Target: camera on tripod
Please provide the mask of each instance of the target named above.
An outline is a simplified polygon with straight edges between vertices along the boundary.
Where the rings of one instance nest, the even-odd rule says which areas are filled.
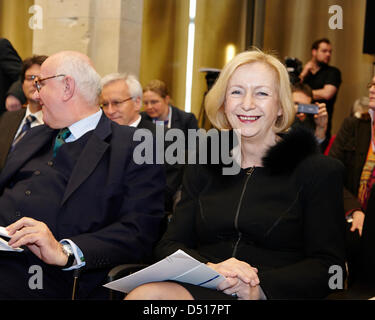
[[[300,80],[299,76],[302,71],[302,67],[303,67],[302,63],[298,58],[292,57],[286,57],[284,61],[284,63],[288,72],[291,84],[293,85],[298,82],[300,82]]]

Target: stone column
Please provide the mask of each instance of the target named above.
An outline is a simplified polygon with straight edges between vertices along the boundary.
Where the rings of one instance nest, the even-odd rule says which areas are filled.
[[[35,0],[35,5],[42,7],[43,19],[43,29],[35,29],[33,33],[33,53],[50,55],[63,50],[75,50],[88,55],[93,61],[99,74],[103,75],[114,72],[130,72],[139,76],[142,27],[143,1],[135,0]]]

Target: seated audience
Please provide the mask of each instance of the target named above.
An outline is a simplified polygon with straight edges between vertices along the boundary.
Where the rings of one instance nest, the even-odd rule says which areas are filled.
[[[199,164],[187,166],[183,183],[182,196],[166,232],[156,248],[155,253],[157,259],[161,259],[181,249],[226,277],[215,290],[174,281],[147,283],[136,288],[127,295],[126,299],[315,299],[326,297],[329,293],[330,266],[335,265],[340,266],[345,274],[344,220],[342,204],[343,168],[339,161],[320,154],[314,137],[310,132],[300,128],[287,131],[294,120],[295,114],[287,70],[277,58],[259,51],[247,51],[235,56],[223,69],[218,79],[206,96],[205,105],[208,117],[217,128],[223,130],[232,129],[241,141],[233,150],[234,157],[241,168],[237,175],[222,175],[222,165]]]
[[[26,107],[16,111],[9,111],[2,114],[0,118],[0,130],[2,133],[0,137],[0,173],[5,164],[9,151],[12,150],[15,146],[26,133],[30,129],[36,126],[43,124],[42,108],[39,102],[33,99],[33,96],[36,90],[35,85],[35,79],[40,76],[40,65],[46,60],[47,56],[41,55],[39,56],[33,56],[24,60],[22,66],[21,77],[22,89],[27,100]]]
[[[65,51],[54,54],[43,62],[35,84],[37,90],[32,98],[42,106],[44,125],[33,128],[20,141],[11,153],[0,177],[0,226],[5,227],[10,237],[8,244],[13,248],[21,247],[22,252],[0,251],[0,299],[69,299],[73,296],[80,299],[97,298],[107,298],[107,289],[103,287],[108,271],[114,266],[125,263],[138,263],[149,257],[154,243],[159,236],[159,227],[163,213],[163,192],[165,187],[164,172],[161,166],[152,164],[136,165],[133,158],[133,151],[138,143],[133,141],[134,128],[119,125],[109,120],[99,108],[100,78],[88,57],[78,52]]]
[[[188,130],[191,129],[198,130],[198,123],[194,113],[188,113],[179,109],[171,104],[168,88],[164,82],[160,80],[151,80],[143,89],[143,103],[145,111],[141,113],[143,118],[151,121],[157,125],[163,125],[166,130],[171,129],[179,129],[183,132],[185,140],[185,149],[188,150]],[[173,213],[175,204],[179,201],[182,178],[185,166],[177,163],[175,164],[166,166],[167,174],[167,186],[170,191],[168,197],[171,201],[168,200],[166,210],[168,212]],[[170,141],[166,138],[165,149],[176,140]],[[185,156],[185,161],[187,161],[188,155]]]
[[[297,126],[301,125],[313,132],[317,140],[321,150],[323,153],[327,146],[328,140],[326,135],[328,120],[328,116],[326,108],[324,103],[316,103],[319,109],[317,114],[298,113],[298,104],[312,104],[312,89],[307,85],[299,82],[292,86],[292,96],[295,107],[296,114],[296,118],[292,126]]]
[[[123,73],[125,74],[113,73],[102,78],[101,83],[103,88],[100,97],[100,105],[106,116],[110,119],[121,125],[128,125],[134,127],[149,130],[155,137],[156,133],[156,129],[155,124],[148,120],[141,117],[140,112],[142,104],[142,97],[143,93],[142,86],[134,75]],[[165,164],[167,183],[165,197],[165,205],[167,214],[172,211],[173,203],[173,197],[176,192],[176,187],[171,186],[176,169],[172,166]],[[163,232],[164,228],[160,231]]]
[[[375,214],[375,196],[373,190],[375,167],[375,157],[373,129],[374,125],[375,95],[375,76],[368,85],[369,91],[369,112],[370,117],[361,117],[351,116],[346,118],[338,132],[330,150],[329,155],[342,161],[345,167],[345,177],[344,184],[346,189],[344,191],[344,206],[346,213],[347,220],[351,223],[351,231],[356,231],[365,238],[360,241],[370,246],[364,255],[369,255],[365,263],[367,272],[359,272],[355,270],[358,276],[366,275],[369,279],[375,279],[373,275],[373,269],[375,265],[375,257],[372,252],[374,241],[373,235],[375,231],[368,229],[366,237],[364,237],[366,226],[367,225],[369,229],[369,222]],[[370,266],[372,268],[370,273]]]

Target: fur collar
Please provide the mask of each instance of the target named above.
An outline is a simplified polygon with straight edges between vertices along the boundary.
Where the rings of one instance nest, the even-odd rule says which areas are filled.
[[[270,148],[262,160],[264,167],[268,168],[272,174],[285,173],[291,173],[304,159],[313,154],[320,153],[316,139],[312,132],[301,127],[296,127],[291,129],[286,133],[280,134],[281,140],[274,146]]]
[[[277,144],[269,149],[262,160],[263,166],[272,174],[290,174],[304,159],[313,154],[320,153],[319,147],[313,133],[309,130],[300,126],[292,128],[286,133],[279,134],[281,139]],[[210,152],[207,156],[208,161],[206,166],[207,170],[215,172],[221,176],[223,167],[232,167],[232,163],[228,165],[224,164],[220,159],[218,164],[214,164],[210,159]],[[233,147],[233,132],[230,130],[229,149],[230,151]],[[209,142],[207,150],[211,150],[209,145],[211,139],[208,139]],[[198,157],[195,153],[196,161],[198,161]],[[238,143],[234,142],[234,146]],[[226,153],[228,149],[223,152]]]

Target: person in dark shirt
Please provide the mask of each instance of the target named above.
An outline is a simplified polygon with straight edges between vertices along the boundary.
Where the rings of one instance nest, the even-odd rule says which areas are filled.
[[[4,38],[0,38],[0,113],[5,112],[5,102],[6,94],[9,88],[14,82],[18,80],[21,71],[22,65],[22,61],[20,57],[17,52],[12,45],[8,40]]]
[[[325,38],[314,41],[311,51],[312,55],[311,58],[305,65],[300,75],[301,82],[308,84],[313,90],[313,102],[325,103],[328,114],[328,120],[327,135],[329,140],[331,134],[332,120],[334,106],[340,85],[342,81],[341,78],[341,73],[339,69],[329,65],[332,53],[332,47],[330,41]]]

